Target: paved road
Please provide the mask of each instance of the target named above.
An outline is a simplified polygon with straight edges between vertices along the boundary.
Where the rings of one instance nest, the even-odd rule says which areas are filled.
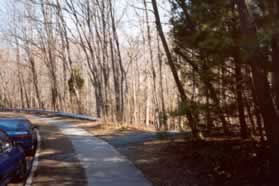
[[[116,147],[123,147],[127,146],[131,144],[141,144],[145,142],[150,141],[162,139],[170,139],[183,138],[187,136],[189,136],[192,134],[189,132],[177,132],[173,131],[175,132],[139,132],[141,133],[136,132],[123,135],[107,136],[103,136],[104,139],[111,144]]]
[[[97,138],[93,137],[90,133],[76,126],[72,123],[67,122],[60,118],[40,118],[52,126],[58,128],[63,135],[70,140],[74,150],[74,156],[78,158],[82,167],[85,171],[87,180],[87,185],[92,186],[149,186],[151,185],[145,178],[141,172],[129,161],[123,156],[112,146],[106,142]],[[63,155],[63,147],[61,147],[60,154]]]
[[[70,140],[54,125],[49,124],[47,119],[36,118],[32,117],[32,122],[36,122],[39,126],[41,137],[41,147],[39,155],[39,165],[37,170],[33,179],[32,185],[39,186],[61,186],[65,185],[70,186],[86,186],[87,184],[86,175],[85,171],[80,162],[78,158],[74,148]]]

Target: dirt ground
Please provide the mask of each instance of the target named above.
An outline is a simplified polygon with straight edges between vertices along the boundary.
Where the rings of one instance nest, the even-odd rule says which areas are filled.
[[[152,182],[154,186],[262,186],[267,185],[268,179],[268,162],[263,160],[266,155],[257,143],[249,140],[244,141],[239,139],[209,138],[205,141],[201,142],[197,142],[191,141],[189,137],[183,138],[169,138],[160,136],[156,139],[151,140],[140,143],[129,143],[125,144],[115,143],[115,141],[119,140],[119,136],[123,136],[135,134],[145,133],[149,131],[138,130],[133,128],[121,127],[115,127],[111,125],[104,126],[97,123],[83,122],[78,125],[89,131],[96,136],[108,142],[114,146],[141,170],[148,180]]]
[[[116,127],[112,125],[103,125],[98,122],[89,122],[70,119],[66,120],[72,122],[96,136],[106,141],[112,145],[138,167],[143,173],[147,179],[151,181],[154,186],[268,186],[268,161],[264,161],[266,158],[266,150],[261,149],[259,144],[253,141],[249,140],[244,141],[239,139],[209,138],[205,141],[201,142],[194,142],[189,138],[158,136],[154,138],[153,131],[140,130],[135,128],[121,127]],[[45,157],[41,159],[42,163],[42,171],[38,173],[37,181],[38,185],[49,185],[50,182],[46,183],[43,179],[50,176],[54,178],[53,183],[65,183],[67,181],[81,185],[86,184],[84,180],[75,180],[72,178],[65,178],[62,173],[66,170],[75,174],[80,170],[82,179],[84,174],[83,170],[75,159],[67,160],[58,152],[61,145],[66,146],[69,150],[69,154],[73,152],[71,145],[67,139],[64,139],[56,129],[42,123],[40,123],[40,129],[44,136],[50,136],[43,140],[47,142],[43,146]],[[134,140],[133,136],[140,136],[145,135],[141,140]],[[146,139],[146,135],[153,137]],[[72,166],[65,166],[68,162]],[[50,152],[49,149],[57,149]],[[56,171],[53,171],[55,167]]]

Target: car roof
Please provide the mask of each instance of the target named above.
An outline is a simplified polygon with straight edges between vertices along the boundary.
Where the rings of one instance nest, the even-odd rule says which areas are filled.
[[[23,118],[19,117],[14,118],[10,118],[6,117],[8,118],[0,118],[0,121],[30,121],[28,119],[21,117]]]
[[[4,118],[0,118],[0,120],[28,120],[26,118],[20,117],[13,118],[11,117],[8,117]]]

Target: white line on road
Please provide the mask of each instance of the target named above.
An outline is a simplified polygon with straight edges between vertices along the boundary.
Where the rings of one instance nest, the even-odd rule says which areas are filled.
[[[41,144],[41,137],[39,131],[40,130],[36,130],[37,140],[37,147],[34,159],[32,165],[31,171],[29,175],[25,184],[25,186],[31,186],[33,181],[33,178],[34,174],[38,167],[39,163],[39,159]]]

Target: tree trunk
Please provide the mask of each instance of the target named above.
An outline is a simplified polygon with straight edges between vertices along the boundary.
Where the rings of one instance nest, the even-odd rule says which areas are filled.
[[[156,0],[152,0],[152,4],[154,12],[156,23],[158,33],[161,39],[162,44],[166,54],[168,63],[172,72],[176,85],[180,94],[181,99],[183,103],[189,105],[190,101],[186,94],[182,83],[179,78],[175,64],[165,37],[161,23],[160,17]],[[199,133],[197,127],[197,121],[196,119],[190,111],[187,111],[186,115],[189,122],[190,126],[192,130],[193,135],[195,138],[199,138]]]
[[[205,86],[208,90],[208,92],[213,101],[213,104],[216,110],[218,116],[221,122],[224,133],[224,134],[228,136],[230,133],[229,128],[229,124],[226,119],[220,105],[220,100],[217,96],[216,90],[215,89],[212,84],[204,74],[210,73],[209,72],[209,70],[206,64],[203,64],[202,69],[202,70],[192,61],[185,55],[184,55],[180,49],[176,48],[175,51],[177,54],[181,56],[184,60],[188,62],[188,64],[192,67],[195,72],[199,73],[201,80],[204,84]]]
[[[146,81],[147,86],[146,91],[146,114],[145,123],[146,127],[149,127],[150,125],[150,90],[149,92],[150,87],[150,83],[148,78],[147,76],[145,83]]]
[[[255,92],[258,102],[260,111],[263,117],[264,123],[266,130],[268,141],[271,148],[271,164],[273,177],[274,181],[277,181],[277,177],[279,172],[279,152],[278,148],[279,144],[279,121],[273,101],[271,94],[269,83],[267,79],[267,75],[265,69],[265,60],[262,56],[258,46],[256,26],[254,24],[249,14],[245,0],[238,0],[236,1],[238,8],[240,16],[240,22],[242,35],[242,39],[246,41],[249,46],[256,47],[254,51],[249,50],[249,56],[247,56],[247,63],[250,64],[252,71],[253,79],[255,87]]]
[[[272,76],[272,86],[274,94],[276,105],[278,110],[279,108],[279,48],[278,44],[279,38],[279,34],[277,33],[276,33],[272,35],[272,67],[273,71]]]
[[[236,98],[238,110],[238,115],[240,126],[241,137],[245,139],[246,138],[248,138],[248,129],[247,124],[245,119],[245,115],[243,97],[242,93],[243,89],[242,84],[243,84],[242,73],[241,69],[240,52],[238,48],[236,48],[235,51],[235,70],[236,94]]]
[[[162,60],[160,47],[159,36],[157,36],[158,53],[159,67],[159,71],[160,94],[161,104],[161,108],[162,112],[160,116],[160,128],[164,127],[164,130],[166,130],[168,129],[167,122],[167,118],[165,104],[164,92],[163,81],[162,64],[163,63]]]
[[[109,6],[111,22],[113,36],[114,42],[115,40],[117,55],[118,59],[119,73],[120,79],[119,77],[120,83],[119,90],[120,105],[119,114],[118,112],[119,117],[118,118],[123,121],[124,119],[124,100],[125,98],[124,93],[125,95],[124,85],[126,77],[125,71],[123,66],[122,57],[121,53],[119,40],[115,21],[113,8],[112,4],[112,0],[109,0]]]

